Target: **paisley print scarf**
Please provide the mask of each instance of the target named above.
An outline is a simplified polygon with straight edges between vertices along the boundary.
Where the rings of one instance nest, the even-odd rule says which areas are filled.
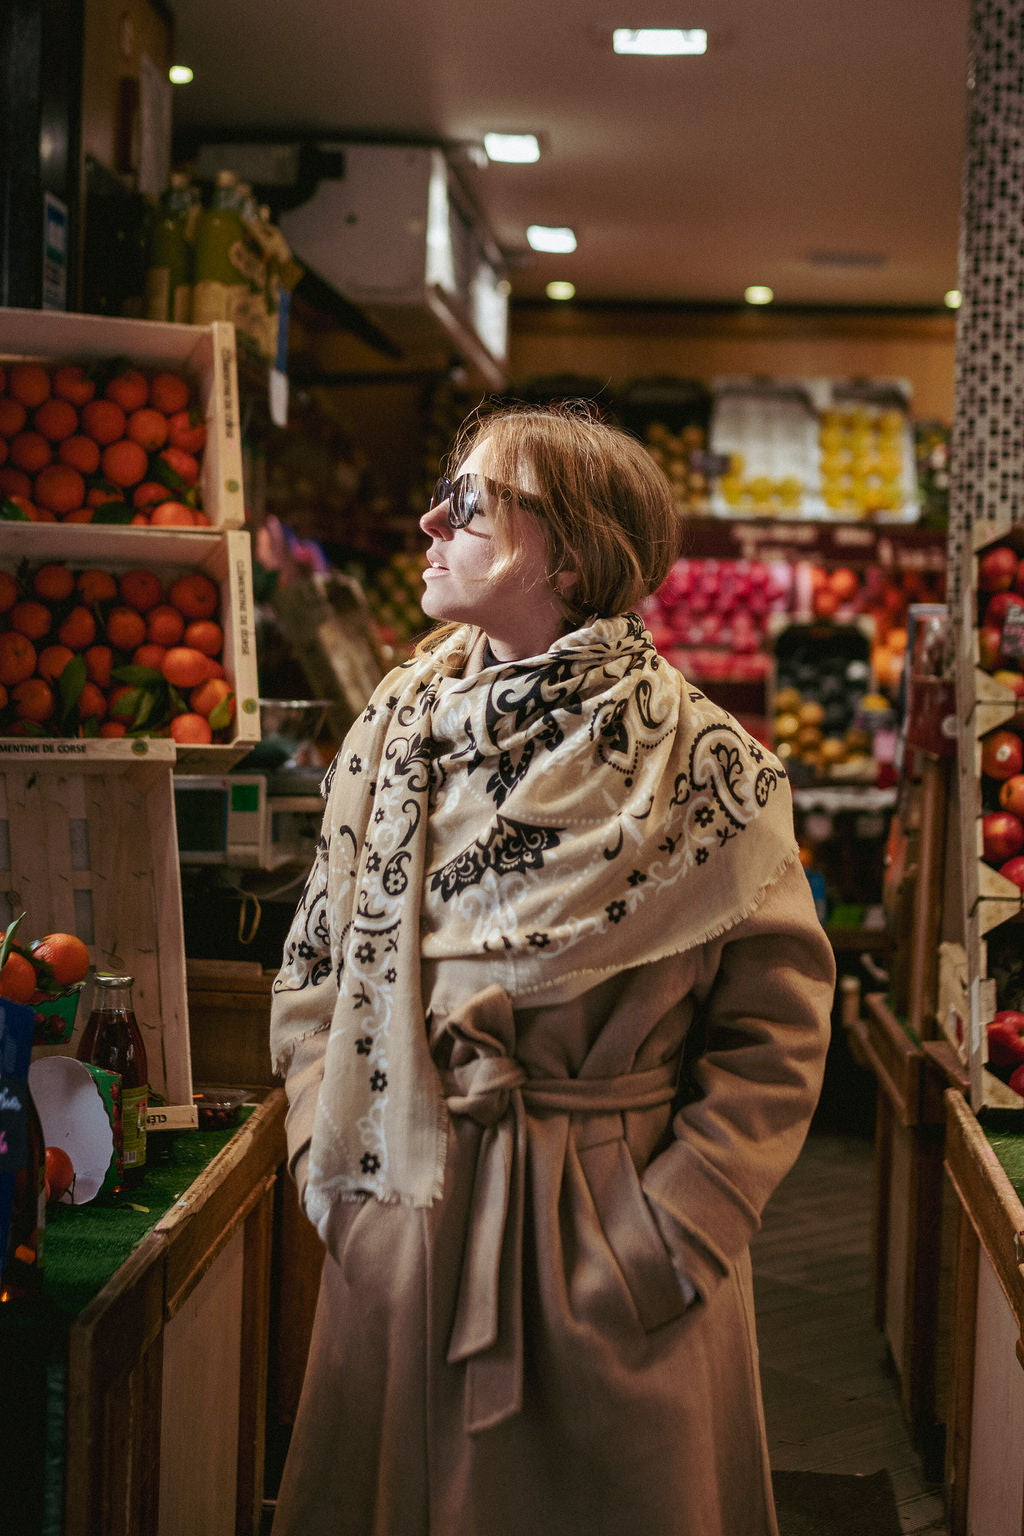
[[[429,1049],[422,991],[423,961],[437,962],[453,1007],[495,982],[516,1002],[556,1003],[580,994],[605,976],[702,944],[747,916],[796,854],[789,789],[780,762],[658,656],[637,615],[594,622],[559,639],[545,655],[476,668],[484,638],[460,629],[387,676],[351,730],[324,781],[327,804],[317,858],[292,926],[273,996],[271,1044],[276,1070],[285,1073],[295,1041],[316,1031],[328,1031],[310,1154],[306,1209],[322,1229],[333,1200],[367,1192],[383,1200],[429,1205],[442,1190],[447,1114]]]

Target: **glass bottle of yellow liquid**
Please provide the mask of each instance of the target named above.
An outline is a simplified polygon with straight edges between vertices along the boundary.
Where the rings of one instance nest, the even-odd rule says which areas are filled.
[[[234,321],[248,303],[249,285],[245,270],[246,232],[241,213],[237,177],[233,171],[225,169],[218,171],[210,205],[202,210],[196,223],[192,301],[192,323],[205,325],[217,321]]]
[[[145,300],[146,317],[152,320],[188,323],[191,319],[193,249],[192,234],[198,207],[187,177],[182,173],[172,173],[169,186],[162,199],[150,233]]]

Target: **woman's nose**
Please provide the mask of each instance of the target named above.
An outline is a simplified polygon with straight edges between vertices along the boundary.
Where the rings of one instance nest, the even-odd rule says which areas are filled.
[[[451,527],[448,518],[449,500],[445,500],[428,509],[419,520],[419,526],[424,533],[432,537],[450,538],[454,531]]]

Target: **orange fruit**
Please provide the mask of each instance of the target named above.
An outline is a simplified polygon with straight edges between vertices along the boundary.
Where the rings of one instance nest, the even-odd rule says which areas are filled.
[[[150,668],[159,671],[167,648],[161,644],[146,642],[139,646],[132,655],[132,663],[137,666]]]
[[[9,451],[9,446],[6,438],[0,436],[0,465],[3,465],[7,459]]]
[[[104,477],[118,487],[125,488],[136,485],[145,477],[148,467],[148,460],[145,450],[136,442],[126,438],[111,444],[104,449],[101,460],[101,469]]]
[[[195,518],[192,509],[180,502],[172,500],[166,500],[149,510],[149,523],[154,526],[181,526],[190,527],[195,525]]]
[[[113,661],[113,652],[109,646],[102,644],[95,644],[86,648],[83,654],[88,678],[101,688],[109,688]]]
[[[36,522],[41,522],[56,523],[58,519],[57,515],[49,509],[41,507],[28,505],[26,508],[30,520]]]
[[[186,409],[173,414],[169,420],[168,438],[172,446],[183,449],[192,455],[201,453],[207,440],[207,425],[198,414]]]
[[[149,517],[146,512],[141,510],[135,512],[130,521],[130,526],[149,526]]]
[[[189,623],[184,632],[184,644],[201,651],[209,657],[219,656],[223,646],[224,636],[220,625],[212,620],[200,619]]]
[[[180,479],[188,487],[194,486],[198,478],[199,466],[198,461],[195,456],[181,449],[171,446],[162,450],[159,457]]]
[[[212,731],[207,720],[203,715],[194,712],[180,714],[171,719],[170,726],[171,737],[180,744],[208,744],[212,742]]]
[[[57,631],[59,641],[76,651],[83,651],[92,645],[96,637],[96,622],[90,609],[83,605],[79,605],[72,609],[60,624]]]
[[[72,1159],[63,1147],[50,1145],[45,1147],[44,1163],[45,1184],[49,1192],[47,1196],[48,1200],[59,1201],[68,1190],[73,1190],[76,1174]]]
[[[143,448],[147,454],[155,452],[164,446],[168,437],[168,420],[162,413],[150,407],[143,407],[132,412],[128,419],[126,436]]]
[[[116,720],[104,720],[99,727],[99,736],[102,738],[119,738],[125,736],[128,727],[124,721]]]
[[[0,709],[5,708],[8,702],[9,696],[7,688],[2,684],[0,684]]]
[[[218,610],[219,592],[215,583],[202,572],[191,572],[175,580],[168,593],[169,601],[188,619],[209,619]]]
[[[147,613],[146,640],[167,648],[178,645],[184,636],[185,621],[179,610],[168,604],[159,604]]]
[[[213,678],[207,680],[192,690],[189,696],[189,703],[192,710],[208,718],[215,708],[225,700],[231,700],[229,718],[234,718],[234,691],[226,679]]]
[[[15,629],[0,634],[0,681],[9,688],[32,676],[36,667],[37,658],[35,648],[27,638]]]
[[[34,412],[33,423],[34,429],[51,443],[59,443],[76,432],[78,425],[78,416],[73,406],[61,399],[50,397]]]
[[[8,380],[8,394],[32,411],[50,396],[51,390],[50,376],[46,368],[35,362],[14,363],[9,369]]]
[[[196,687],[208,678],[208,658],[201,652],[190,647],[176,646],[168,650],[161,664],[161,670],[166,680],[176,687],[190,689]]]
[[[17,584],[13,576],[8,571],[0,571],[0,613],[8,612],[14,605],[18,599],[18,591]]]
[[[82,431],[102,446],[111,444],[123,438],[127,419],[125,413],[113,399],[93,399],[83,406],[80,419]]]
[[[169,416],[183,409],[188,405],[190,393],[189,386],[178,374],[170,371],[164,371],[156,374],[151,381],[149,394],[150,404],[163,413]]]
[[[34,641],[42,638],[49,633],[52,622],[50,610],[43,604],[34,600],[21,600],[10,610],[9,623],[11,628]]]
[[[101,455],[99,445],[92,439],[82,434],[75,434],[66,438],[59,444],[57,452],[60,462],[67,465],[85,475],[93,475],[99,467]]]
[[[53,691],[48,682],[36,675],[17,684],[11,691],[11,697],[15,705],[15,711],[17,718],[43,724],[52,717],[55,707],[55,699]]]
[[[84,980],[89,971],[90,961],[88,950],[83,942],[75,935],[59,932],[45,936],[32,946],[33,955],[50,966],[58,985],[68,987]]]
[[[147,480],[135,487],[132,493],[132,505],[137,508],[142,509],[161,503],[167,499],[167,488],[157,482]]]
[[[77,707],[80,720],[91,719],[102,719],[107,709],[107,703],[106,696],[94,682],[86,681],[82,688],[77,701]]]
[[[96,390],[96,384],[87,374],[84,368],[78,365],[67,365],[57,369],[53,376],[52,388],[55,395],[79,407],[91,400]]]
[[[46,601],[60,601],[71,595],[75,588],[75,578],[73,572],[64,564],[52,562],[38,568],[33,578],[33,588],[38,597]]]
[[[35,478],[33,498],[37,504],[57,513],[66,513],[82,506],[85,501],[86,489],[83,477],[79,471],[66,464],[59,463],[47,465]]]
[[[11,438],[21,431],[27,420],[27,412],[25,407],[21,402],[8,397],[2,397],[0,401],[0,436]]]
[[[95,516],[95,509],[87,506],[71,510],[59,520],[63,523],[75,523],[80,524],[91,523]]]
[[[37,975],[34,967],[29,960],[16,951],[11,951],[0,973],[0,996],[16,1003],[27,1004],[32,1000],[37,989]]]
[[[25,472],[9,465],[0,469],[0,496],[8,499],[18,496],[25,498],[30,497],[32,492],[32,481]]]
[[[105,571],[96,569],[82,570],[78,575],[76,585],[82,601],[89,605],[110,600],[117,596],[117,585],[112,575]]]
[[[164,599],[163,585],[155,574],[147,569],[133,569],[123,574],[119,581],[119,591],[122,602],[137,610],[141,614],[149,611]]]
[[[106,619],[106,637],[110,644],[117,649],[129,652],[133,651],[144,641],[146,632],[145,620],[133,607],[118,606],[111,609]]]
[[[107,383],[104,392],[106,398],[117,403],[126,414],[137,410],[146,405],[149,397],[149,385],[144,375],[137,369],[128,367],[118,374]]]
[[[9,458],[11,464],[29,474],[34,475],[51,462],[52,450],[46,438],[34,430],[23,430],[11,439],[9,445]]]
[[[73,659],[74,653],[69,647],[59,644],[55,644],[46,647],[39,652],[37,663],[37,672],[40,677],[47,682],[52,683],[58,680],[67,664]]]
[[[86,498],[86,505],[92,508],[97,508],[109,502],[124,502],[124,496],[112,490],[98,486],[94,486],[89,491]]]

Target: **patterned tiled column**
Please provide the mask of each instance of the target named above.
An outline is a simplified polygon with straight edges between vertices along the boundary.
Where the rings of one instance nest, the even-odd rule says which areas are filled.
[[[957,329],[955,397],[951,471],[949,591],[956,612],[975,524],[1024,521],[1024,146],[1024,0],[974,0],[971,6],[967,90],[967,123],[961,212],[959,284],[962,296]]]

